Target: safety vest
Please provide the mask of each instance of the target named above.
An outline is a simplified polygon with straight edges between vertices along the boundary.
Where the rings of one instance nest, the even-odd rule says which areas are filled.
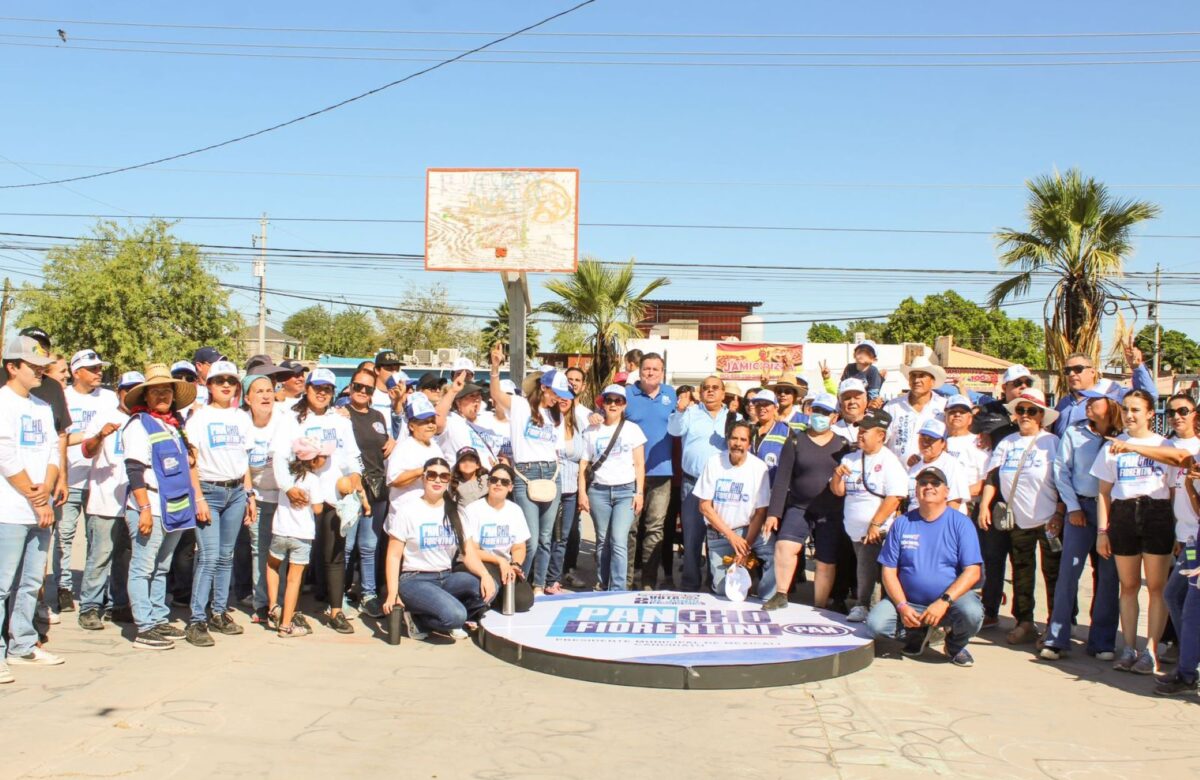
[[[151,450],[151,465],[158,483],[157,493],[160,502],[162,523],[165,531],[174,532],[196,527],[195,497],[190,474],[187,449],[182,436],[172,435],[160,421],[143,412],[135,415],[147,432]]]

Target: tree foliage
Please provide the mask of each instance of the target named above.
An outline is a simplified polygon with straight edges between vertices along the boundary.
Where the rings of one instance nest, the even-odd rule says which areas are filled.
[[[814,323],[809,329],[807,335],[807,341],[811,343],[842,343],[845,341],[844,334],[844,329],[829,323]]]
[[[1197,373],[1200,369],[1200,345],[1181,331],[1173,330],[1162,330],[1160,337],[1161,354],[1160,361],[1160,368],[1168,367],[1177,373]],[[1153,363],[1155,349],[1154,325],[1147,325],[1140,330],[1135,338],[1135,344],[1142,350],[1147,366]]]
[[[500,343],[507,345],[510,341],[510,333],[509,320],[510,312],[507,298],[497,306],[492,319],[487,321],[481,331],[479,346],[483,354],[489,353],[493,344]],[[528,321],[528,316],[526,322],[526,357],[533,358],[540,349],[540,333],[536,325]]]
[[[402,355],[411,353],[416,349],[456,348],[478,361],[479,332],[462,317],[462,310],[450,302],[449,293],[443,285],[434,283],[424,290],[410,284],[398,305],[403,311],[376,309],[375,315],[379,325],[379,344]]]
[[[587,333],[583,326],[578,323],[559,321],[554,324],[553,352],[568,354],[579,354],[589,351]]]
[[[952,335],[956,345],[1035,368],[1044,367],[1043,329],[1034,322],[1024,319],[1010,319],[1003,311],[986,309],[964,298],[951,289],[942,293],[928,296],[921,303],[910,297],[905,299],[889,317],[881,333],[883,341],[889,343],[917,342],[933,345],[938,336]]]
[[[125,229],[114,222],[99,222],[90,237],[75,245],[52,248],[46,255],[44,293],[27,284],[20,300],[18,327],[39,326],[52,335],[56,349],[68,355],[79,349],[93,348],[118,371],[142,370],[147,362],[171,362],[191,355],[199,346],[212,345],[230,357],[238,357],[237,335],[243,324],[240,314],[229,305],[229,293],[223,289],[197,247],[173,237],[169,222],[155,219],[138,228]]]
[[[1078,351],[1100,359],[1102,314],[1106,302],[1123,294],[1118,281],[1127,257],[1133,253],[1133,228],[1143,221],[1156,217],[1161,209],[1150,202],[1113,199],[1104,184],[1073,169],[1066,173],[1040,177],[1027,183],[1029,194],[1026,210],[1028,225],[1024,230],[1005,228],[995,234],[1003,268],[1019,267],[1021,272],[995,286],[988,297],[992,308],[1007,300],[1019,298],[1031,292],[1036,273],[1049,273],[1055,278],[1043,310],[1045,350],[1053,366],[1062,366],[1068,354]]]

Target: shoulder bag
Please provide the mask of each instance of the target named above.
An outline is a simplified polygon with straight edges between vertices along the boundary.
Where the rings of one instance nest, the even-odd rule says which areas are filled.
[[[585,481],[588,483],[592,482],[596,472],[606,461],[619,438],[625,421],[623,416],[617,426],[614,433],[601,457],[594,462],[590,463],[585,471]]]
[[[997,531],[1010,532],[1015,526],[1015,519],[1002,493],[1000,500],[994,502],[991,514],[992,525]],[[1036,435],[1023,454],[1012,480],[1010,488],[1010,496],[1015,495],[1019,478],[1029,456],[1036,444]]]

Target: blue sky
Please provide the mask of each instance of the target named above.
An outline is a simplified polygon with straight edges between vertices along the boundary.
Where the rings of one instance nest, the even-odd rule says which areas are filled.
[[[1065,51],[1095,52],[1081,60],[1200,58],[1200,36],[1092,38],[683,38],[539,36],[513,39],[501,49],[569,51],[558,59],[597,61],[779,62],[842,63],[841,67],[679,67],[458,63],[318,118],[242,143],[154,168],[69,185],[0,191],[0,212],[27,212],[421,219],[426,167],[520,166],[580,168],[582,222],[973,230],[1021,225],[1025,178],[1075,166],[1113,185],[1115,194],[1157,201],[1164,214],[1141,232],[1196,236],[1200,189],[1195,138],[1199,64],[1062,67],[850,68],[844,63],[1061,62]],[[495,36],[248,31],[85,25],[78,20],[146,24],[441,31],[511,31],[570,6],[570,2],[363,3],[333,7],[326,3],[56,4],[6,2],[4,16],[52,19],[43,23],[0,20],[0,61],[8,121],[0,123],[0,184],[77,175],[199,147],[290,118],[398,78],[429,63],[115,52],[95,49],[130,48],[317,56],[444,58]],[[997,257],[989,235],[582,227],[581,252],[606,259],[744,266],[741,286],[696,268],[676,273],[661,297],[761,299],[767,321],[799,320],[816,312],[883,314],[902,299],[951,288],[980,301],[995,278],[924,279],[904,269],[995,270]],[[600,0],[539,32],[897,35],[1200,31],[1200,9],[1188,2],[1141,4],[1106,2],[969,4],[644,2]],[[406,285],[441,281],[470,313],[487,313],[502,299],[495,274],[429,274],[409,264],[369,272],[279,265],[269,269],[269,288],[326,293],[338,301],[402,305]],[[270,246],[419,253],[424,243],[421,224],[383,225],[273,222]],[[1140,239],[1130,271],[1200,271],[1200,239]],[[258,222],[184,220],[176,233],[196,242],[248,246]],[[81,235],[90,219],[0,216],[0,232]],[[1200,307],[1165,306],[1164,325],[1197,335]],[[895,269],[875,275],[772,275],[793,266]],[[767,326],[772,340],[803,340],[808,324],[781,322]],[[274,324],[309,302],[270,296]],[[1197,301],[1194,284],[1164,285],[1163,299]],[[29,256],[3,251],[0,266],[31,272]],[[250,266],[241,264],[224,279],[251,285]],[[440,52],[362,51],[351,47],[445,49]],[[287,45],[300,48],[219,48],[216,43]],[[1040,303],[1010,308],[1010,313],[1039,317]],[[248,314],[256,309],[252,295],[232,299]],[[531,277],[535,302],[544,298],[538,276]]]

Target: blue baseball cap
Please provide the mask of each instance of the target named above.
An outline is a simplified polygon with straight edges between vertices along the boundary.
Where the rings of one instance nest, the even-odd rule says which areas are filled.
[[[971,409],[975,406],[974,405],[967,396],[960,394],[955,394],[949,398],[946,404],[946,409],[959,406]]]
[[[130,371],[122,374],[117,386],[118,390],[131,388],[144,382],[145,378],[141,372],[135,371]]]
[[[925,422],[918,431],[918,435],[944,440],[946,437],[946,429],[945,425],[942,421],[935,419],[930,419]]]
[[[812,410],[821,410],[830,413],[836,412],[838,407],[837,399],[831,393],[820,393],[812,400]]]
[[[330,369],[324,368],[316,368],[307,376],[306,385],[329,386],[337,387],[336,375]]]
[[[192,363],[214,363],[223,359],[221,352],[215,348],[207,345],[196,350],[193,356]]]
[[[406,417],[410,420],[424,420],[436,417],[436,410],[432,403],[424,393],[416,393],[406,402],[405,407]]]
[[[170,370],[171,375],[175,377],[177,373],[188,372],[194,375],[198,376],[198,371],[192,362],[185,360],[180,360],[171,365]]]
[[[540,380],[540,384],[544,387],[548,387],[559,397],[566,400],[572,400],[575,396],[571,390],[568,383],[564,372],[552,368],[543,374]]]

